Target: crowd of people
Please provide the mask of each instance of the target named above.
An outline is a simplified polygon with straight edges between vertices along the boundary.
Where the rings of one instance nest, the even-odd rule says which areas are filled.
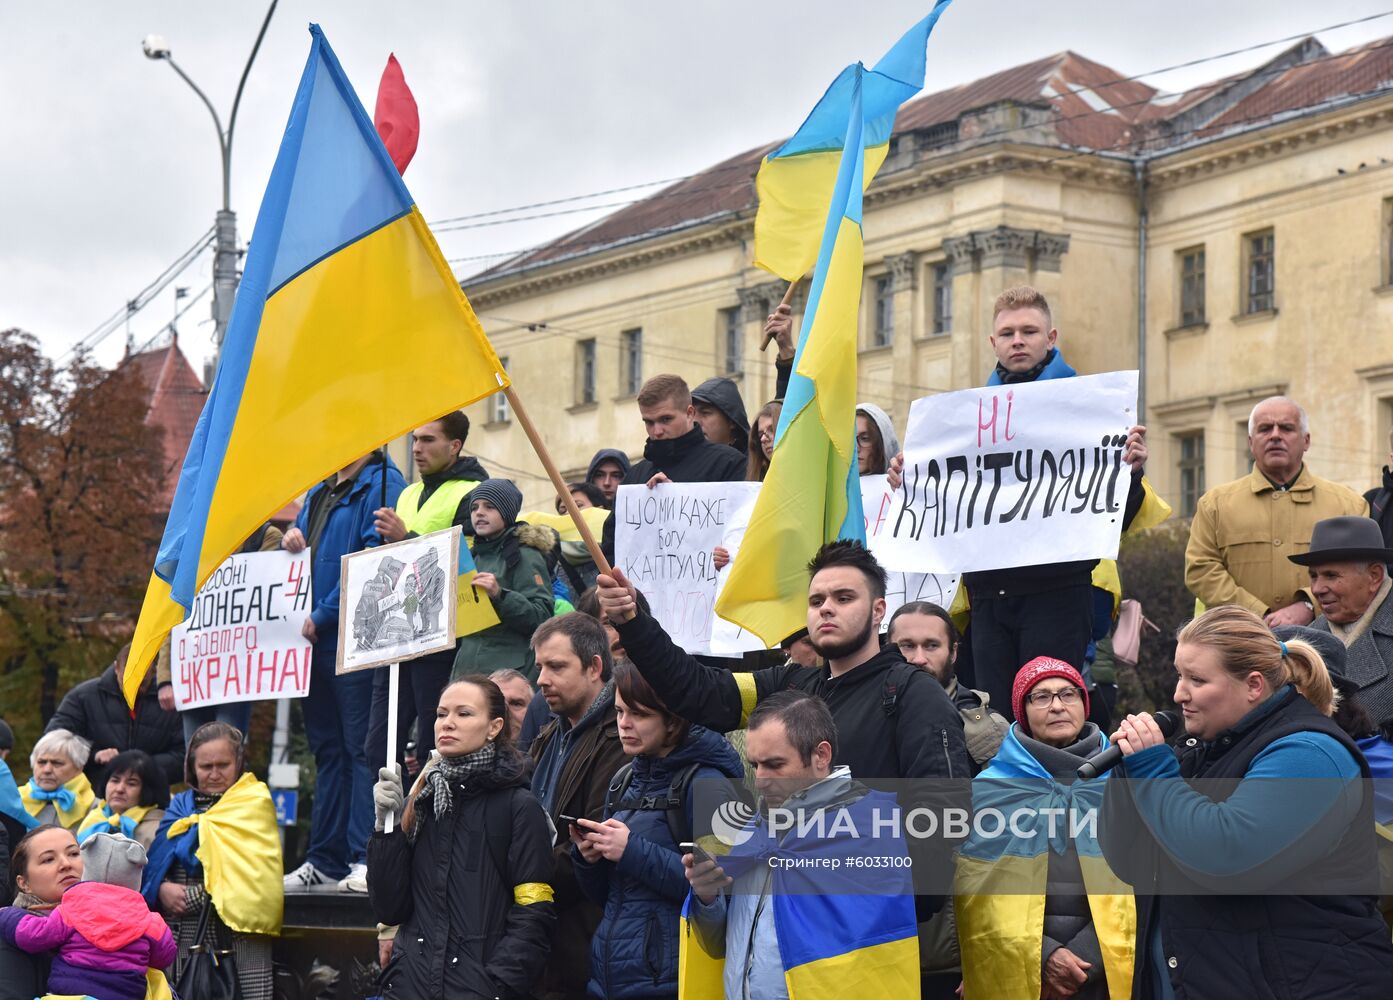
[[[361,457],[312,490],[292,527],[257,531],[243,551],[312,549],[312,603],[301,629],[314,648],[304,731],[316,765],[308,850],[287,873],[269,790],[246,766],[247,704],[175,713],[166,650],[130,709],[121,693],[126,656],[70,691],[29,754],[31,777],[20,786],[0,759],[0,807],[9,907],[0,911],[0,1000],[63,994],[109,998],[211,995],[220,976],[247,999],[272,996],[272,952],[287,892],[364,892],[378,925],[379,994],[386,998],[772,998],[878,990],[888,997],[1040,998],[1393,997],[1393,911],[1378,872],[1393,869],[1393,796],[1380,781],[1393,779],[1393,472],[1365,498],[1307,468],[1310,429],[1300,404],[1280,396],[1255,405],[1249,423],[1253,472],[1203,495],[1191,528],[1184,577],[1198,604],[1175,649],[1175,715],[1138,712],[1120,717],[1103,654],[1125,585],[1111,561],[1055,562],[967,574],[953,608],[915,600],[886,614],[887,572],[860,542],[829,541],[808,562],[806,623],[777,649],[733,661],[689,654],[674,641],[621,570],[598,566],[567,517],[524,509],[521,491],[465,453],[470,420],[457,411],[415,429],[411,486],[383,451]],[[498,623],[403,667],[394,727],[384,671],[336,674],[342,556],[452,526],[461,526]],[[770,467],[782,399],[749,413],[733,381],[656,375],[635,399],[647,440],[641,458],[604,446],[568,490],[613,564],[613,509],[620,486],[763,480]],[[1071,377],[1045,297],[1025,287],[1005,290],[994,305],[990,385]],[[905,461],[891,416],[869,401],[856,406],[858,472],[899,484]],[[1124,531],[1144,530],[1169,514],[1146,479],[1146,427],[1128,432]],[[767,318],[783,395],[794,357],[792,312],[783,305]],[[1120,760],[1094,774],[1079,767],[1111,752]],[[928,833],[907,822],[913,814],[936,820]]]

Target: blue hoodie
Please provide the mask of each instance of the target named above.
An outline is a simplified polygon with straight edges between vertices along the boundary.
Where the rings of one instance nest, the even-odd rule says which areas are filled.
[[[571,846],[577,880],[588,898],[604,902],[604,914],[592,941],[592,972],[587,992],[594,997],[617,998],[670,997],[677,994],[680,911],[688,889],[680,852],[669,828],[665,810],[635,810],[642,796],[666,794],[676,773],[691,763],[701,764],[688,791],[687,814],[691,814],[698,783],[715,779],[744,780],[744,768],[738,755],[723,735],[693,724],[685,742],[665,757],[638,756],[633,759],[633,776],[620,802],[608,813],[628,825],[630,832],[627,848],[617,864],[605,860],[589,866]]]
[[[312,588],[313,606],[311,613],[317,632],[316,649],[323,651],[336,649],[339,612],[341,556],[383,544],[382,539],[375,529],[373,512],[384,505],[382,488],[384,461],[373,456],[359,472],[347,494],[339,499],[330,513],[319,538],[312,550]],[[389,457],[386,461],[386,506],[393,507],[405,486],[404,478]],[[309,515],[317,495],[326,488],[327,481],[310,490],[294,524],[307,535]]]

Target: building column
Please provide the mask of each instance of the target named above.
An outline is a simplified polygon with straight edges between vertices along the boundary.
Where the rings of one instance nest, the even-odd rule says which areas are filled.
[[[787,286],[776,280],[740,288],[738,292],[741,304],[741,320],[744,326],[747,367],[742,394],[748,407],[754,412],[775,394],[777,376],[773,366],[777,350],[772,344],[766,352],[760,353],[759,348],[763,338],[763,329],[768,316],[780,303]],[[794,335],[798,335],[800,318],[798,304],[795,298]]]
[[[886,398],[877,402],[891,413],[897,426],[903,427],[907,419],[908,409],[916,394],[912,386],[914,382],[914,344],[919,332],[920,311],[917,307],[918,278],[920,254],[915,250],[885,257],[885,263],[891,277],[891,287],[893,296],[892,385],[876,385],[875,394]]]
[[[945,252],[953,267],[954,293],[954,315],[963,317],[961,328],[955,319],[955,337],[953,374],[955,384],[974,386],[983,385],[996,361],[987,341],[992,325],[992,310],[996,297],[1005,289],[1025,284],[1032,285],[1052,300],[1058,291],[1061,259],[1069,247],[1070,235],[1001,225],[989,230],[975,231],[943,241]]]

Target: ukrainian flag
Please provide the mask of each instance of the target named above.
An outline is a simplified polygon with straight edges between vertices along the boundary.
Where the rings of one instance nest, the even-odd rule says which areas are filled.
[[[955,909],[966,997],[1040,997],[1042,985],[1042,947],[1049,855],[1065,855],[1070,848],[1076,852],[1084,884],[1090,916],[1103,961],[1106,995],[1113,1000],[1127,1000],[1132,994],[1137,918],[1133,891],[1110,869],[1096,838],[1096,826],[1110,772],[1091,780],[1061,785],[1019,741],[1019,723],[1009,730],[995,759],[971,782],[974,813],[993,812],[1012,821],[992,834],[987,823],[977,824],[959,850],[955,876]]]
[[[320,28],[311,24],[312,46],[258,217],[223,347],[220,368],[188,449],[132,646],[123,686],[131,702],[166,633],[184,618],[198,586],[258,526],[293,498],[356,458],[420,425],[508,385],[504,370]]]
[[[718,614],[774,645],[806,624],[806,564],[824,542],[839,538],[865,540],[855,441],[857,321],[863,272],[862,193],[884,160],[897,109],[924,86],[927,37],[950,0],[939,0],[930,13],[901,38],[872,71],[858,63],[842,71],[795,135],[762,163],[757,179],[759,206],[755,224],[755,264],[791,281],[815,268],[802,333],[776,436],[772,462],[728,582],[715,606]]]
[[[794,1000],[881,1000],[919,996],[920,968],[913,884],[905,838],[891,818],[900,814],[893,794],[872,791],[825,806],[823,829],[839,831],[821,836],[813,824],[774,835],[761,815],[746,830],[751,837],[721,858],[722,870],[737,881],[730,893],[768,892],[788,996]],[[679,996],[685,1000],[705,1000],[723,995],[724,958],[708,955],[693,924],[691,894],[683,905],[679,957]],[[883,866],[865,864],[868,857],[875,857]],[[766,891],[759,886],[766,877],[770,880]]]

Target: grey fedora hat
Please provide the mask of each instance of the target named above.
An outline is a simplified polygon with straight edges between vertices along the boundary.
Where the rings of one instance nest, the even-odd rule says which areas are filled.
[[[1321,520],[1315,524],[1308,552],[1289,556],[1290,561],[1299,565],[1312,566],[1333,563],[1366,561],[1370,563],[1393,561],[1393,549],[1386,548],[1379,524],[1369,517],[1359,516],[1340,516]]]

